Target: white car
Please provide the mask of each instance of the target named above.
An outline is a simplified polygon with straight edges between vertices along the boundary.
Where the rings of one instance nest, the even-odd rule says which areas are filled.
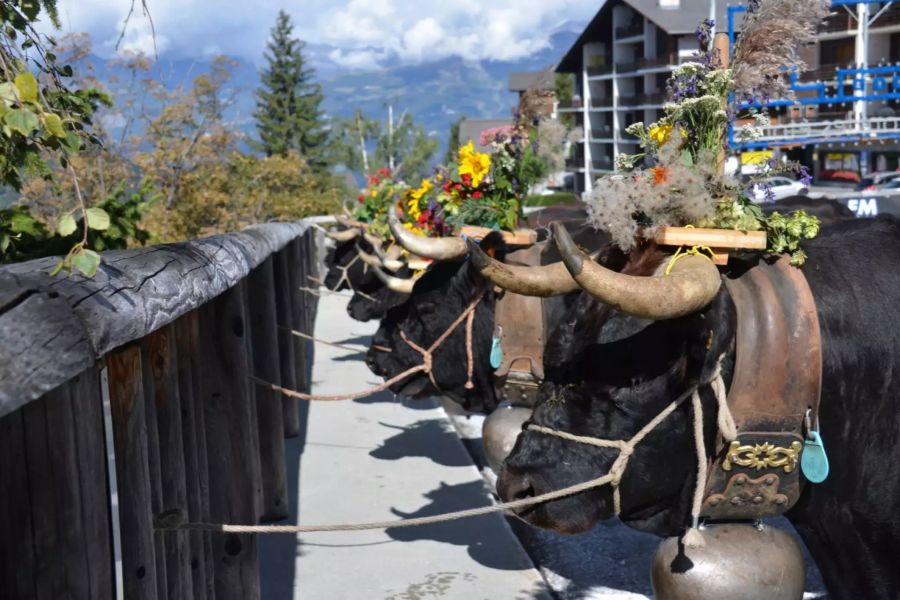
[[[788,197],[808,194],[808,187],[802,183],[783,176],[774,176],[755,182],[747,191],[748,195],[757,203],[761,203],[769,201],[780,200]],[[771,194],[767,198],[766,185],[771,190]]]

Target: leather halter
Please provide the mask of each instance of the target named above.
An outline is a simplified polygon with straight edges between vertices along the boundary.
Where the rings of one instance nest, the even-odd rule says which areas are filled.
[[[819,323],[814,299],[802,270],[790,266],[788,258],[781,258],[770,264],[762,261],[738,277],[725,279],[725,284],[734,303],[737,315],[734,376],[726,398],[738,431],[737,440],[729,442],[719,437],[707,480],[701,515],[712,519],[752,519],[783,514],[797,502],[801,491],[800,455],[804,438],[804,422],[809,410],[814,420],[817,414],[822,383],[822,353]]]
[[[499,327],[503,359],[500,366],[494,372],[495,387],[500,398],[515,405],[532,406],[536,403],[539,385],[544,378],[544,363],[545,317],[542,298],[525,296],[501,290],[495,309],[495,326]],[[527,248],[508,253],[506,260],[509,264],[539,267],[543,245],[533,245]]]

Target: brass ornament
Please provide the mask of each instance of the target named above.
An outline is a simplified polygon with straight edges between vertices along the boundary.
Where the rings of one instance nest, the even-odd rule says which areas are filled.
[[[767,441],[761,444],[743,445],[738,441],[733,441],[730,446],[724,459],[722,465],[723,470],[730,471],[734,465],[759,470],[766,468],[776,468],[783,467],[785,473],[791,473],[796,469],[802,448],[802,444],[798,441],[793,441],[790,448],[777,447]]]

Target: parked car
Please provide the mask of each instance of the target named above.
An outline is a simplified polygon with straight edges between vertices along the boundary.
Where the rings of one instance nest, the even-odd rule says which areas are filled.
[[[856,191],[874,191],[896,179],[900,178],[900,172],[894,171],[886,171],[884,172],[875,172],[867,175],[862,179],[856,187]]]
[[[803,195],[807,195],[809,191],[807,186],[802,183],[783,176],[774,176],[755,182],[747,191],[748,196],[758,203],[769,201],[778,200],[792,196]],[[766,186],[770,189],[771,193],[767,199]]]

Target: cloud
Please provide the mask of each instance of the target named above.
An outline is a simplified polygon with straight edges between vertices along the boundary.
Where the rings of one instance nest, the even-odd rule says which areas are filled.
[[[471,59],[512,60],[526,56],[547,46],[553,30],[566,20],[587,21],[599,8],[598,0],[456,0],[449,2],[414,0],[307,0],[290,3],[272,0],[147,0],[156,29],[156,44],[160,52],[180,57],[195,57],[216,50],[257,62],[261,59],[269,33],[279,9],[285,5],[296,26],[295,34],[308,42],[332,46],[329,58],[338,64],[352,68],[372,68],[389,61],[413,64],[453,56]],[[65,30],[91,32],[98,53],[107,57],[115,52],[115,44],[130,6],[130,0],[59,0],[59,9]],[[153,49],[149,21],[137,9],[128,26],[121,47],[146,51]]]

